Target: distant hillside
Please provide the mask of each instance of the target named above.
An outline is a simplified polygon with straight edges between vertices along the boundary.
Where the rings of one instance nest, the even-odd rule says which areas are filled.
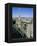
[[[25,20],[30,21],[28,20],[33,20],[33,18],[31,17],[13,17],[13,20],[22,19],[20,20]]]

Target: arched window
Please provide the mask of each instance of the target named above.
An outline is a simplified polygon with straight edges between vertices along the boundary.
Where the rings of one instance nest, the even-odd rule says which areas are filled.
[[[25,31],[27,28],[27,24],[24,24],[24,27],[23,27]]]

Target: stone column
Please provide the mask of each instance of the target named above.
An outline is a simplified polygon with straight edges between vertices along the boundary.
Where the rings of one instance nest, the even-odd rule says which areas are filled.
[[[26,35],[29,39],[30,37],[31,25],[29,24],[27,24],[27,31]]]

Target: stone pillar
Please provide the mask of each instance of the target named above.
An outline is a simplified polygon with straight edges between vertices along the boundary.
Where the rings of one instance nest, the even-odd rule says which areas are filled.
[[[29,39],[30,37],[31,25],[29,24],[27,24],[27,31],[26,35]]]
[[[31,36],[33,39],[33,22],[31,25]]]

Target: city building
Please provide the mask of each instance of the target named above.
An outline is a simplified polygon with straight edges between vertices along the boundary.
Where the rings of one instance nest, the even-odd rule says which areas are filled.
[[[18,19],[16,19],[16,27],[20,29],[21,30],[17,32],[21,33],[22,36],[24,36],[24,33],[28,38],[32,38],[31,37],[33,38],[33,23],[32,18],[31,20],[27,20],[27,19],[22,17],[18,17]]]

